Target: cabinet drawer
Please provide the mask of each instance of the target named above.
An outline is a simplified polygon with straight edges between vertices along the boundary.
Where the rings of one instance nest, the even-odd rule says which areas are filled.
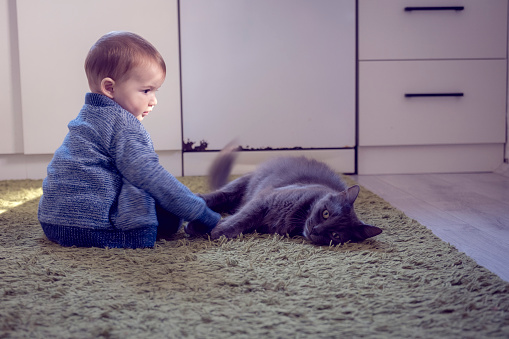
[[[436,60],[434,61],[370,61],[360,62],[359,71],[359,145],[364,146],[387,145],[412,145],[494,143],[505,142],[505,113],[506,99],[505,86],[506,60]],[[406,97],[405,94],[434,94],[462,93],[464,96]]]
[[[488,58],[506,58],[507,30],[507,0],[491,0],[487,1],[473,0],[456,0],[438,1],[439,5],[423,0],[359,0],[359,60],[411,59]],[[463,8],[462,10],[446,9],[453,6]],[[431,6],[441,7],[423,10],[425,6]],[[421,10],[404,10],[413,7]]]

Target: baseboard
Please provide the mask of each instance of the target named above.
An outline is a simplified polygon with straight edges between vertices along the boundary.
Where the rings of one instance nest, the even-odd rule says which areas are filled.
[[[502,175],[506,177],[509,177],[509,163],[502,163],[494,172],[498,174]]]
[[[441,173],[484,172],[493,172],[504,162],[504,144],[477,144],[475,145],[444,145],[422,146],[389,146],[359,147],[358,160],[358,174],[396,174]]]
[[[329,149],[325,150],[293,150],[287,151],[283,150],[263,151],[241,151],[232,170],[232,174],[244,174],[252,171],[261,163],[273,157],[286,156],[304,156],[318,160],[328,164],[331,168],[340,173],[355,173],[355,150],[351,149]],[[217,152],[184,152],[184,176],[197,176],[206,175],[209,167],[217,155]]]
[[[48,164],[51,160],[52,156],[51,154],[37,155],[15,154],[0,155],[0,180],[10,180],[33,179],[41,179],[46,177],[46,169]]]

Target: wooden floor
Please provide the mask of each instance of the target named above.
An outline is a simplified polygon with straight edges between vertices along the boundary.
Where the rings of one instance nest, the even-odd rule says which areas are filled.
[[[405,175],[362,175],[352,176],[358,183],[380,196],[410,217],[431,229],[438,237],[451,244],[474,259],[477,263],[487,268],[506,281],[509,281],[509,176],[505,173],[470,173],[466,174],[427,174]]]

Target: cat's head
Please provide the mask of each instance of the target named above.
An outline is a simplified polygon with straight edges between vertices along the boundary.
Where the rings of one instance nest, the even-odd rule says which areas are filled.
[[[318,245],[335,245],[344,243],[349,241],[358,242],[377,235],[383,231],[380,228],[365,224],[357,218],[353,205],[360,191],[360,187],[355,185],[340,193],[332,193],[328,194],[314,204],[305,225],[303,235],[312,242]]]

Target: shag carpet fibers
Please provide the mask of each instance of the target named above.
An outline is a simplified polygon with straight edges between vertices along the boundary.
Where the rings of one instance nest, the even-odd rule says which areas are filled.
[[[509,338],[509,285],[462,253],[433,235],[431,231],[392,207],[381,198],[363,188],[355,206],[360,218],[384,229],[382,234],[366,242],[333,247],[317,247],[298,237],[292,239],[271,235],[248,235],[232,240],[190,239],[181,232],[170,239],[159,241],[155,248],[138,250],[60,247],[46,239],[37,221],[37,205],[41,191],[41,181],[0,181],[0,338],[326,338]],[[200,177],[186,177],[181,180],[197,193],[206,190],[205,179]]]

